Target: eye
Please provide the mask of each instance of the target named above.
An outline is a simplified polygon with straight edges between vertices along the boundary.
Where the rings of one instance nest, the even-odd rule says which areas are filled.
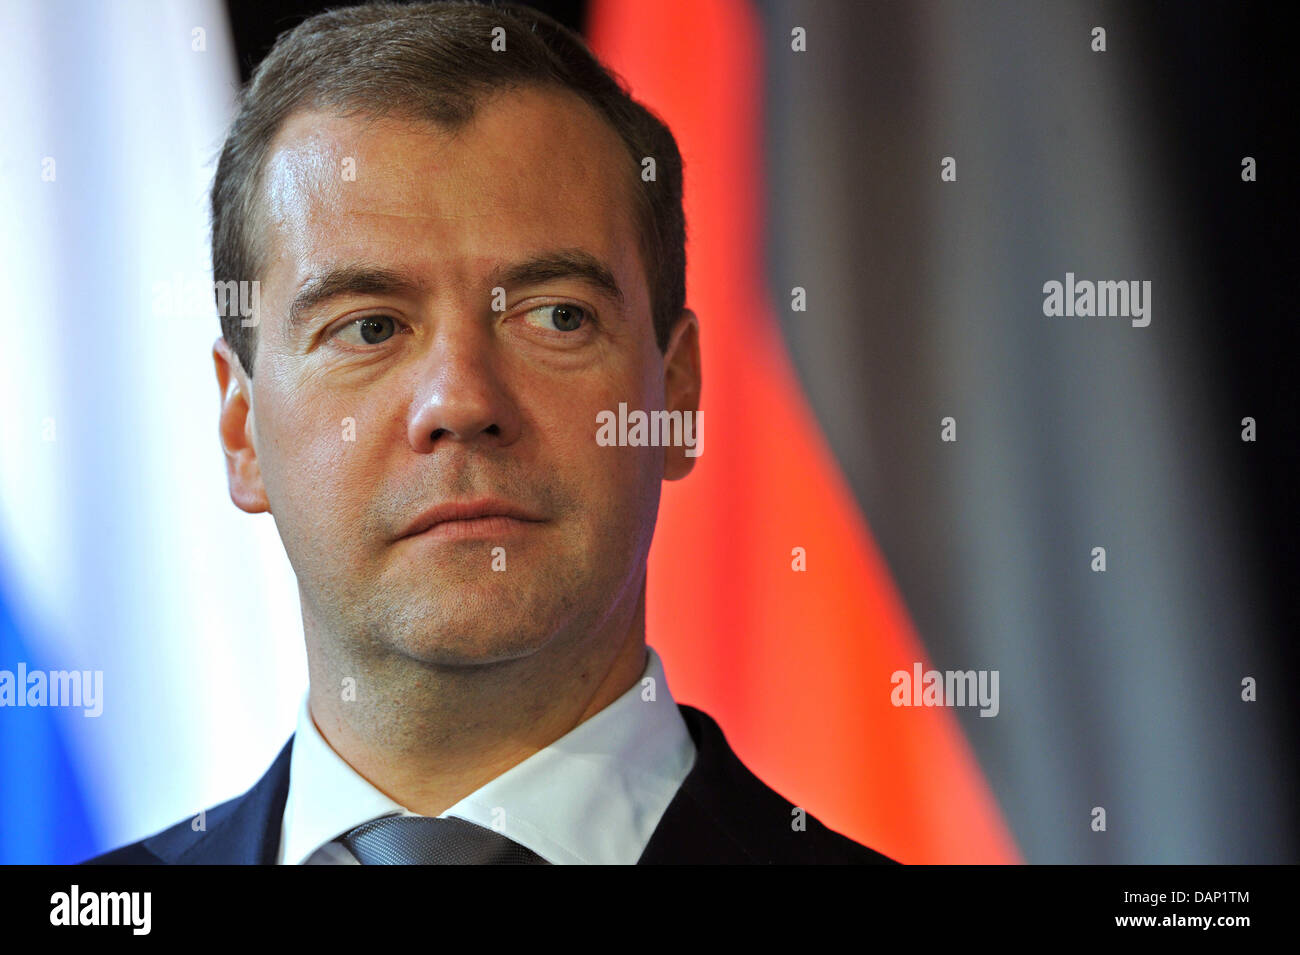
[[[345,344],[362,345],[372,345],[381,344],[397,332],[397,322],[389,315],[370,315],[355,320],[339,328],[334,337],[340,338]]]
[[[587,310],[579,306],[565,303],[543,305],[528,311],[529,316],[538,315],[545,326],[560,332],[569,332],[578,330],[585,322],[589,322],[591,317]]]

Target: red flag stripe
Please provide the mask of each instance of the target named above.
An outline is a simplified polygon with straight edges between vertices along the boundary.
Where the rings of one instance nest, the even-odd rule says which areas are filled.
[[[592,48],[673,130],[685,159],[689,305],[700,315],[703,371],[703,451],[688,479],[666,485],[648,573],[648,640],[663,654],[675,697],[714,714],[740,756],[766,782],[833,828],[905,862],[1016,862],[1021,857],[951,709],[892,706],[890,674],[927,659],[890,576],[796,379],[761,279],[761,35],[755,11],[740,0],[639,2],[593,0],[588,33]],[[806,549],[807,571],[792,570],[794,547]]]

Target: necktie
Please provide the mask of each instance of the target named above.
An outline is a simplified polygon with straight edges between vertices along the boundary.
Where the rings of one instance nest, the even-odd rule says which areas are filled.
[[[367,822],[344,834],[340,840],[363,865],[428,864],[550,864],[533,851],[488,828],[455,817],[387,816]]]

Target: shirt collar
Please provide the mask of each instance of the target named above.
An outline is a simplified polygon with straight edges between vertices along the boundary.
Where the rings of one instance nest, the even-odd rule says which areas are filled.
[[[635,864],[695,760],[695,747],[667,684],[662,662],[653,648],[647,646],[647,663],[641,679],[613,702],[557,740],[478,789],[442,813],[494,829],[553,863],[604,864]],[[416,815],[379,791],[333,751],[312,721],[306,695],[299,712],[290,768],[290,783],[282,825],[280,863],[300,864],[347,831],[371,819],[392,814]]]

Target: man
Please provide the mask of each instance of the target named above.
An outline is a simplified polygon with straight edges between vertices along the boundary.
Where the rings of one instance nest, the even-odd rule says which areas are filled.
[[[227,313],[214,349],[230,495],[241,510],[272,513],[299,583],[311,685],[294,734],[266,775],[247,794],[94,861],[108,863],[415,863],[890,862],[810,818],[750,774],[706,713],[675,704],[644,628],[646,566],[662,481],[685,478],[695,461],[685,442],[610,447],[596,439],[599,417],[623,405],[688,421],[698,412],[701,383],[697,319],[685,306],[681,160],[670,132],[620,88],[570,32],[529,9],[436,4],[352,8],[319,15],[281,38],[251,81],[220,160],[212,195],[215,280],[261,283],[256,321]]]

